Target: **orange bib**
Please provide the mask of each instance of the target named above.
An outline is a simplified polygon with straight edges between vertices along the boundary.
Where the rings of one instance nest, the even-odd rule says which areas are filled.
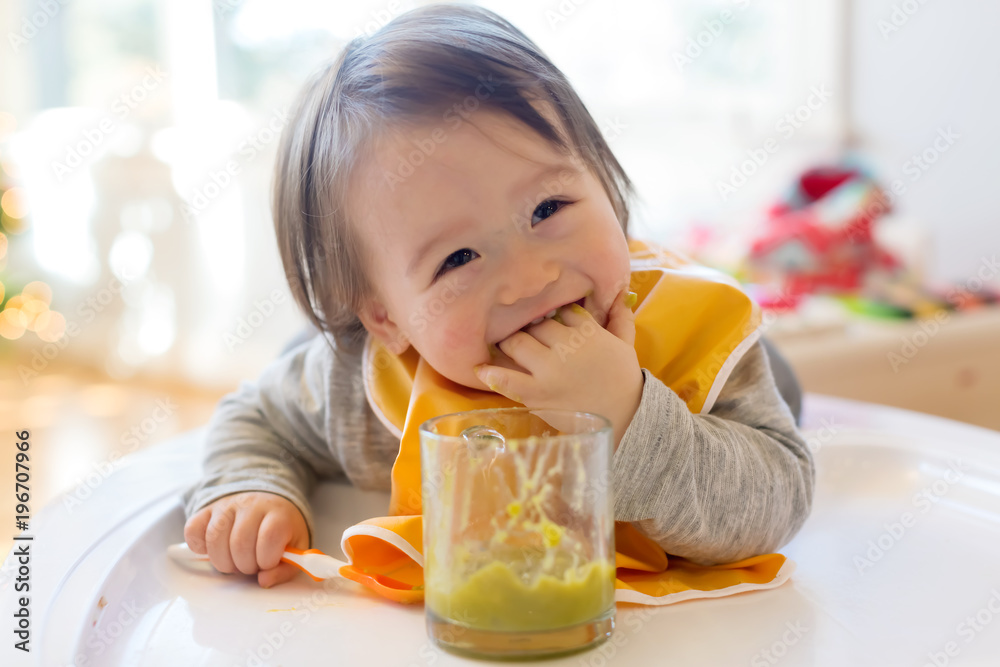
[[[373,337],[368,337],[363,362],[366,393],[374,413],[402,442],[392,470],[392,492],[388,516],[369,519],[344,531],[341,545],[350,562],[339,572],[397,602],[418,602],[423,599],[422,521],[419,425],[432,417],[461,411],[522,405],[496,393],[469,388],[450,381],[431,368],[412,347],[399,356],[391,353]],[[693,413],[707,414],[736,363],[759,337],[760,309],[726,274],[696,264],[653,243],[630,239],[631,289],[638,297],[635,309],[636,351],[639,364],[677,393]],[[701,597],[719,597],[749,590],[777,587],[790,577],[795,565],[780,554],[761,555],[728,564],[704,567],[671,555],[628,522],[615,522],[616,601],[660,605]],[[386,585],[389,580],[402,583],[396,586]]]

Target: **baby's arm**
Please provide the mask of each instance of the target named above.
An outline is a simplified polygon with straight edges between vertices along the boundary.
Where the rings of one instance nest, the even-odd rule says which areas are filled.
[[[243,382],[237,391],[222,398],[206,431],[202,478],[184,494],[187,523],[184,537],[193,551],[208,554],[214,567],[223,572],[257,573],[261,586],[270,586],[289,579],[296,571],[278,560],[286,547],[307,548],[311,542],[311,519],[307,499],[318,475],[332,477],[343,474],[328,445],[329,382],[332,360],[324,336],[317,336],[268,365],[256,383]]]
[[[735,367],[708,415],[692,414],[678,395],[644,369],[645,382],[640,405],[614,457],[615,520],[632,522],[668,552],[702,564],[724,563],[778,550],[797,533],[811,510],[815,472],[812,453],[794,425],[793,417],[777,390],[764,347],[757,341]]]

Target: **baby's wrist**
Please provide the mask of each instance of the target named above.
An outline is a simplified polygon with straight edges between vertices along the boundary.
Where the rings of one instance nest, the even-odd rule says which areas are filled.
[[[613,425],[614,439],[613,443],[615,452],[621,444],[627,430],[639,409],[644,388],[645,377],[640,368],[638,381],[627,388],[621,395],[622,401],[620,407],[611,418]]]

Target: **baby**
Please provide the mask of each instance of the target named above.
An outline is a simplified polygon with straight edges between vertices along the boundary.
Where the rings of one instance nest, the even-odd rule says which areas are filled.
[[[275,173],[272,211],[282,259],[294,298],[317,330],[220,403],[207,432],[204,476],[186,495],[185,541],[221,571],[254,574],[264,588],[288,580],[297,570],[278,562],[286,546],[309,548],[313,532],[307,497],[317,478],[345,478],[361,488],[388,490],[400,436],[374,413],[363,373],[362,351],[369,335],[397,356],[413,348],[437,373],[462,387],[495,392],[529,407],[564,408],[602,414],[613,423],[615,519],[630,522],[669,552],[702,563],[729,562],[782,547],[797,532],[810,512],[814,479],[813,457],[796,428],[796,417],[777,388],[768,352],[758,340],[736,362],[709,411],[700,415],[638,362],[627,228],[631,183],[567,79],[525,35],[491,11],[469,5],[426,6],[399,16],[372,37],[356,40],[305,86],[282,137]]]

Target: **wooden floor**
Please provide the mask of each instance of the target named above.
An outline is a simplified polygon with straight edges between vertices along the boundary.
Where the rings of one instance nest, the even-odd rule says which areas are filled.
[[[50,502],[63,502],[78,486],[99,484],[106,474],[107,462],[202,425],[208,421],[218,401],[228,390],[213,391],[139,378],[131,381],[113,380],[89,369],[76,367],[50,368],[26,386],[17,376],[10,365],[4,363],[0,377],[0,430],[3,434],[0,469],[0,556],[6,557],[19,530],[15,523],[15,478],[16,432],[30,430],[30,510],[33,515]]]

